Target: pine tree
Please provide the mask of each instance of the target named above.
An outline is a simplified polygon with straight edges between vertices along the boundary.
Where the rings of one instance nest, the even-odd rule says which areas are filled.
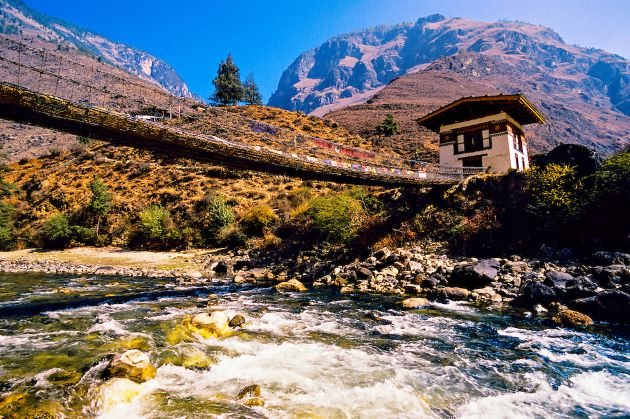
[[[244,91],[243,102],[248,105],[262,105],[262,97],[260,93],[257,85],[255,81],[252,73],[250,73],[247,78],[243,85]]]
[[[101,220],[108,214],[111,209],[112,203],[112,196],[108,189],[107,185],[96,176],[90,184],[90,189],[92,196],[88,206],[88,210],[97,217],[96,235],[98,239]]]
[[[220,105],[237,105],[237,103],[243,99],[244,91],[243,85],[241,84],[239,70],[232,58],[231,54],[229,54],[225,61],[222,61],[217,72],[217,76],[213,81],[215,88],[215,92],[211,99],[214,102]]]
[[[387,114],[385,119],[384,119],[383,123],[377,126],[377,131],[380,135],[384,135],[386,137],[390,137],[398,133],[399,129],[399,125],[394,119],[393,114]]]

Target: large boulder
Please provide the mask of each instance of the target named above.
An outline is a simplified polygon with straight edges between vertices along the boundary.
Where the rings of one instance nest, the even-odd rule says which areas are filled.
[[[545,167],[550,164],[554,164],[567,165],[575,168],[576,173],[578,177],[583,177],[592,174],[602,166],[602,160],[601,156],[589,148],[585,146],[577,144],[561,144],[546,154],[533,157],[533,164],[539,167]]]
[[[566,282],[566,298],[570,300],[589,297],[594,296],[597,288],[597,284],[592,281],[587,277],[583,276],[580,276]]]
[[[470,290],[485,287],[495,280],[500,265],[499,262],[493,259],[485,259],[470,265],[465,266],[454,269],[449,280],[449,284],[453,286],[466,288]]]
[[[514,304],[518,306],[530,308],[538,304],[545,306],[552,302],[556,299],[556,294],[553,289],[540,282],[534,281],[526,283],[522,288],[520,295],[514,300]]]
[[[105,378],[113,377],[126,378],[136,382],[143,382],[154,378],[156,374],[156,369],[152,364],[148,356],[144,353],[138,350],[133,349],[117,355],[110,361],[104,372]]]
[[[274,287],[277,292],[306,292],[307,288],[300,281],[296,279],[292,279],[278,284]]]
[[[624,292],[620,290],[604,290],[596,296],[592,297],[575,300],[568,303],[569,307],[577,311],[587,314],[595,319],[600,320],[626,324],[630,322],[630,294]]]
[[[552,288],[561,289],[565,289],[567,282],[573,279],[573,276],[569,274],[564,272],[554,271],[548,271],[545,276],[544,284]]]
[[[229,324],[230,319],[227,314],[221,311],[215,311],[210,314],[206,313],[200,313],[193,316],[190,322],[193,328],[200,329],[220,337],[229,334],[231,330]],[[205,337],[207,335],[201,334]]]

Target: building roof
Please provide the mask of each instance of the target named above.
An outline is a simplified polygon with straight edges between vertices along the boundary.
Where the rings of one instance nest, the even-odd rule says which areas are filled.
[[[416,120],[422,126],[424,126],[433,131],[439,132],[441,126],[450,124],[484,117],[499,113],[503,111],[519,123],[523,125],[534,123],[545,123],[545,118],[523,94],[517,94],[513,95],[480,96],[474,97],[463,97]]]

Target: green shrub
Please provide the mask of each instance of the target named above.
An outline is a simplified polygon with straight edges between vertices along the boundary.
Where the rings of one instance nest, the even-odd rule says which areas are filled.
[[[47,249],[64,249],[70,246],[73,238],[73,230],[66,215],[58,213],[49,218],[45,223],[42,230],[43,247]]]
[[[206,243],[211,243],[217,240],[218,233],[223,229],[234,223],[236,217],[232,209],[220,195],[209,194],[198,203],[196,209],[202,235]]]
[[[439,241],[444,241],[451,242],[462,239],[465,229],[465,217],[452,210],[446,210],[440,209],[432,205],[428,205],[421,213],[417,214],[414,220],[414,228],[419,235]]]
[[[97,239],[99,235],[100,225],[102,221],[109,213],[112,207],[112,195],[109,191],[108,186],[97,177],[96,176],[90,184],[91,198],[86,209],[96,218],[96,230],[95,234]]]
[[[625,151],[612,156],[604,161],[602,167],[594,174],[584,179],[584,189],[583,193],[586,197],[585,214],[582,226],[588,227],[586,232],[590,237],[602,241],[604,245],[613,248],[628,248],[630,244],[630,222],[628,218],[630,211],[630,151]]]
[[[14,220],[15,208],[11,205],[4,203],[0,203],[0,250],[5,251],[15,249],[16,239],[14,229]]]
[[[359,201],[368,215],[376,215],[381,214],[384,210],[384,205],[382,201],[368,190],[366,187],[360,186],[353,186],[348,193],[348,194]]]
[[[235,224],[230,224],[219,231],[216,239],[218,243],[224,246],[231,248],[244,247],[247,243],[247,235]]]
[[[164,239],[167,235],[169,230],[174,226],[169,211],[161,206],[153,205],[139,213],[139,228],[141,233],[149,240],[155,240]]]
[[[399,132],[399,127],[398,123],[394,119],[393,114],[387,114],[385,118],[382,123],[377,126],[377,132],[381,135],[387,137],[391,137]]]
[[[88,228],[80,226],[75,225],[71,226],[74,239],[81,244],[92,245],[98,244],[96,232],[92,228]]]
[[[243,216],[240,221],[243,228],[244,232],[251,235],[262,236],[265,229],[278,222],[279,218],[274,212],[272,208],[267,205],[257,205],[257,206],[250,208]]]
[[[531,199],[527,210],[548,225],[564,224],[575,217],[581,210],[581,203],[578,199],[579,182],[577,181],[574,169],[566,165],[550,164],[543,169],[534,168],[527,173],[527,185],[525,190]]]
[[[363,224],[366,214],[360,202],[347,194],[337,194],[317,197],[310,201],[304,214],[311,223],[315,230],[319,232],[323,237],[333,242],[346,243],[357,237],[360,229]]]
[[[171,248],[179,245],[182,238],[182,234],[177,228],[168,210],[160,206],[152,205],[138,213],[138,234],[135,238],[136,243],[149,248]]]

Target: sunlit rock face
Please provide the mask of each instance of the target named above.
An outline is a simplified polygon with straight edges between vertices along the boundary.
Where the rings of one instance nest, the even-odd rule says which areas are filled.
[[[21,1],[15,0],[0,0],[0,6],[1,20],[0,33],[11,35],[17,35],[55,43],[60,50],[73,49],[85,52],[114,65],[132,74],[153,82],[161,86],[176,96],[191,97],[192,95],[184,81],[168,63],[148,53],[111,40],[74,25],[33,10]]]

